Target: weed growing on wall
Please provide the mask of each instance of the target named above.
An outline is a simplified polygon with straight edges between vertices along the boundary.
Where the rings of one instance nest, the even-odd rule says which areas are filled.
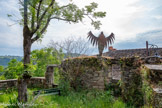
[[[126,102],[127,102],[128,105],[133,105],[137,107],[139,107],[143,106],[143,93],[141,89],[142,87],[142,78],[140,74],[140,71],[141,61],[135,58],[122,58],[120,61],[122,68],[122,78],[121,82],[122,86],[121,84],[122,90],[122,99]]]
[[[150,83],[150,81],[148,77],[149,77],[149,70],[145,68],[142,68],[141,73],[143,81],[143,83],[142,88],[144,96],[144,102],[145,106],[147,106],[151,107],[153,104],[153,91],[149,83]]]

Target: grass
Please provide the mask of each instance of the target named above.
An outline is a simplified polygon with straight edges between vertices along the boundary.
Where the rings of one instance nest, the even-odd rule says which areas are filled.
[[[115,99],[111,94],[109,91],[98,91],[94,90],[90,91],[86,91],[76,92],[72,91],[67,94],[68,95],[62,96],[54,95],[40,96],[34,101],[33,102],[34,98],[32,94],[33,90],[37,90],[35,89],[30,89],[28,90],[29,98],[29,102],[27,103],[29,108],[127,108],[125,103],[122,102],[121,99]],[[17,96],[17,94],[16,90],[11,91],[13,92],[0,91],[4,93],[3,95],[0,95],[0,103],[6,103],[4,104],[14,103]],[[0,108],[4,108],[5,106],[0,105]],[[12,101],[13,102],[9,102],[9,100]],[[11,97],[11,100],[10,99]]]
[[[0,93],[0,103],[8,102],[9,98],[15,96],[13,95],[17,96],[17,91],[13,89],[7,89],[5,90],[1,90]]]

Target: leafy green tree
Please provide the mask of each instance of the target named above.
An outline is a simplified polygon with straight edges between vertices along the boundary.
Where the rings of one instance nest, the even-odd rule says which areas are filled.
[[[4,74],[3,74],[6,80],[7,79],[15,79],[19,77],[19,74],[20,76],[23,72],[23,63],[16,60],[17,59],[11,59],[13,60],[9,60],[11,61],[9,62],[7,67],[4,69],[3,70]]]
[[[4,68],[3,66],[0,66],[0,73],[3,72]]]
[[[32,63],[28,64],[28,69],[27,67],[28,72],[30,72],[32,76],[41,77],[43,77],[46,70],[46,66],[50,64],[60,64],[61,62],[62,59],[63,61],[63,56],[64,56],[61,50],[59,51],[56,50],[52,48],[42,48],[44,49],[37,50],[33,50],[31,53],[31,62]],[[17,59],[12,59],[8,64],[8,67],[6,67],[5,70],[3,66],[0,66],[0,76],[2,71],[3,73],[4,71],[4,78],[2,76],[1,79],[13,79],[14,79],[19,77],[23,72],[23,63],[16,60]],[[56,75],[58,75],[56,70],[55,76]]]
[[[40,40],[43,38],[43,34],[44,35],[51,20],[58,20],[65,21],[71,23],[77,23],[82,22],[85,17],[89,18],[91,22],[92,25],[97,29],[99,29],[101,24],[101,22],[95,19],[105,17],[106,13],[107,12],[97,12],[95,11],[98,6],[98,4],[93,2],[89,5],[88,5],[81,9],[76,5],[71,2],[69,4],[61,6],[56,0],[24,0],[24,2],[21,0],[19,0],[22,5],[22,8],[20,8],[20,11],[23,18],[20,22],[20,24],[24,26],[23,32],[24,42],[23,46],[24,50],[24,64],[25,68],[27,63],[28,65],[30,62],[30,58],[31,46],[35,41]]]
[[[5,80],[5,78],[3,74],[4,72],[4,67],[2,66],[0,66],[0,80]]]
[[[16,60],[17,59],[13,59],[8,63],[8,67],[3,71],[5,71],[4,75],[6,79],[12,79],[19,78],[17,77],[23,73],[23,63]]]
[[[31,46],[34,42],[41,39],[45,33],[48,26],[51,20],[53,19],[65,21],[71,23],[75,23],[82,22],[84,17],[86,17],[86,16],[91,19],[91,24],[97,29],[101,25],[100,21],[96,21],[93,19],[105,17],[106,13],[104,12],[95,12],[95,8],[96,9],[98,5],[96,3],[92,3],[84,8],[80,9],[74,4],[72,3],[66,4],[68,5],[60,6],[59,3],[55,0],[19,0],[21,5],[22,5],[22,8],[20,8],[20,12],[21,12],[23,18],[21,22],[20,22],[23,26],[23,44],[24,58],[23,63],[24,61],[24,70],[25,70],[22,76],[22,77],[19,78],[18,89],[18,100],[22,102],[27,102],[27,83],[31,76],[29,75],[27,69],[29,63],[30,65],[30,60]]]
[[[62,59],[63,61],[63,56],[64,56],[61,50],[59,51],[55,50],[52,48],[42,48],[44,49],[36,50],[32,51],[31,54],[31,62],[36,68],[37,69],[33,72],[33,76],[41,77],[45,75],[43,74],[47,71],[46,70],[47,65],[52,64],[60,64],[61,62]]]

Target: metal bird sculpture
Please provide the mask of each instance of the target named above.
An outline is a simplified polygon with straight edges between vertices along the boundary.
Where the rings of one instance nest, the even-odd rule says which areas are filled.
[[[115,35],[112,33],[107,37],[105,37],[105,36],[102,31],[100,35],[99,36],[99,37],[94,36],[91,31],[88,33],[88,37],[86,38],[90,38],[89,39],[93,45],[94,47],[94,45],[98,46],[99,54],[99,56],[102,56],[102,53],[105,47],[106,49],[108,45],[109,47],[109,44],[112,44],[113,43],[115,39]]]

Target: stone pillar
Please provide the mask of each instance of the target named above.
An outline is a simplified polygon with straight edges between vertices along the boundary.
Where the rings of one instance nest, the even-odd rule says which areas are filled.
[[[54,65],[56,64],[52,65],[48,65],[47,68],[45,75],[45,86],[48,87],[52,87],[54,84],[54,75],[53,71],[54,73],[54,68],[58,67],[58,65]]]

